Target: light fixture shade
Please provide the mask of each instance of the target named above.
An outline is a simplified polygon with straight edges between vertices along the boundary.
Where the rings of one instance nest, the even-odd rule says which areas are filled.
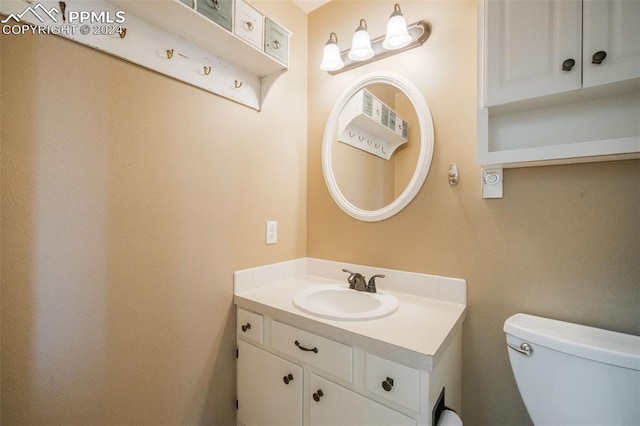
[[[347,57],[354,61],[364,61],[370,59],[375,54],[372,48],[369,34],[367,30],[367,25],[365,20],[361,18],[359,27],[355,31],[352,41],[352,46]]]
[[[324,47],[323,55],[323,59],[320,68],[324,71],[335,71],[341,69],[344,65],[337,42],[337,38],[336,34],[332,32],[329,39]]]
[[[393,50],[402,48],[408,45],[413,40],[408,32],[406,21],[401,12],[399,4],[395,4],[394,11],[390,17],[387,24],[387,30],[385,38],[383,42],[383,48],[389,50]]]

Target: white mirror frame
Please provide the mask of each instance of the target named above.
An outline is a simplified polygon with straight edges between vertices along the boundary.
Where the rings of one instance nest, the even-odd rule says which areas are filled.
[[[366,221],[382,221],[396,214],[409,204],[420,190],[427,176],[432,161],[434,142],[433,123],[431,114],[424,96],[412,82],[397,74],[388,72],[374,72],[363,77],[358,80],[339,97],[328,118],[323,137],[322,155],[323,175],[328,189],[336,204],[346,213],[359,220]],[[404,191],[392,203],[378,210],[364,210],[351,203],[342,193],[338,187],[331,162],[334,137],[340,112],[352,96],[368,84],[386,83],[401,90],[407,95],[416,111],[420,129],[420,148],[416,168],[412,177]]]

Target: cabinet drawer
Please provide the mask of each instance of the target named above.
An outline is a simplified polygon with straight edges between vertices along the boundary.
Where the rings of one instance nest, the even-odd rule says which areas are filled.
[[[289,39],[290,33],[278,24],[267,17],[265,19],[265,29],[264,52],[271,56],[288,67],[289,57],[288,53],[289,51]]]
[[[264,19],[263,15],[243,0],[236,0],[236,4],[234,18],[234,33],[239,37],[253,45],[261,51],[263,42]]]
[[[231,32],[232,25],[233,0],[197,0],[196,5],[197,3],[196,9],[199,13]]]
[[[284,324],[274,321],[273,320],[271,328],[271,337],[274,350],[278,351],[300,360],[325,371],[348,382],[352,382],[352,348],[348,346]]]
[[[371,392],[415,411],[419,411],[420,388],[419,383],[420,378],[418,370],[397,363],[371,354],[366,354],[366,389]]]
[[[263,319],[262,315],[257,314],[240,309],[237,309],[237,336],[239,336],[258,343],[263,343]]]

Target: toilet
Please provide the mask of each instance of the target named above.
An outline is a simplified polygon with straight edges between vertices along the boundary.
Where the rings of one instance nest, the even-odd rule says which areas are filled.
[[[551,425],[640,425],[640,337],[520,313],[512,316],[505,321],[504,328],[510,362],[519,391],[532,421],[536,426]]]

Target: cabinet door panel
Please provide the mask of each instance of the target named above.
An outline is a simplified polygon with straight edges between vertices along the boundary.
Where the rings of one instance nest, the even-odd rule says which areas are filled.
[[[238,409],[237,414],[238,424],[247,426],[254,425],[271,425],[275,426],[288,425],[302,425],[302,388],[303,376],[301,367],[285,360],[243,341],[238,341],[237,380]]]
[[[485,105],[493,105],[581,88],[581,33],[582,3],[578,0],[546,0],[542,1],[520,0],[486,0],[483,5],[484,21],[484,30],[486,34],[485,58],[486,90]],[[575,63],[569,71],[563,71],[563,61],[573,59]]]
[[[416,426],[415,420],[380,404],[364,397],[314,374],[311,374],[310,383],[310,425],[315,426],[336,426],[347,425],[351,426],[360,425],[372,426],[377,425]],[[320,389],[322,393],[317,402],[312,395],[317,394]]]
[[[587,87],[640,77],[640,0],[585,0],[584,5],[584,36],[583,65],[584,69],[583,86]],[[606,52],[606,58],[599,64],[593,64],[593,55],[600,51]]]

